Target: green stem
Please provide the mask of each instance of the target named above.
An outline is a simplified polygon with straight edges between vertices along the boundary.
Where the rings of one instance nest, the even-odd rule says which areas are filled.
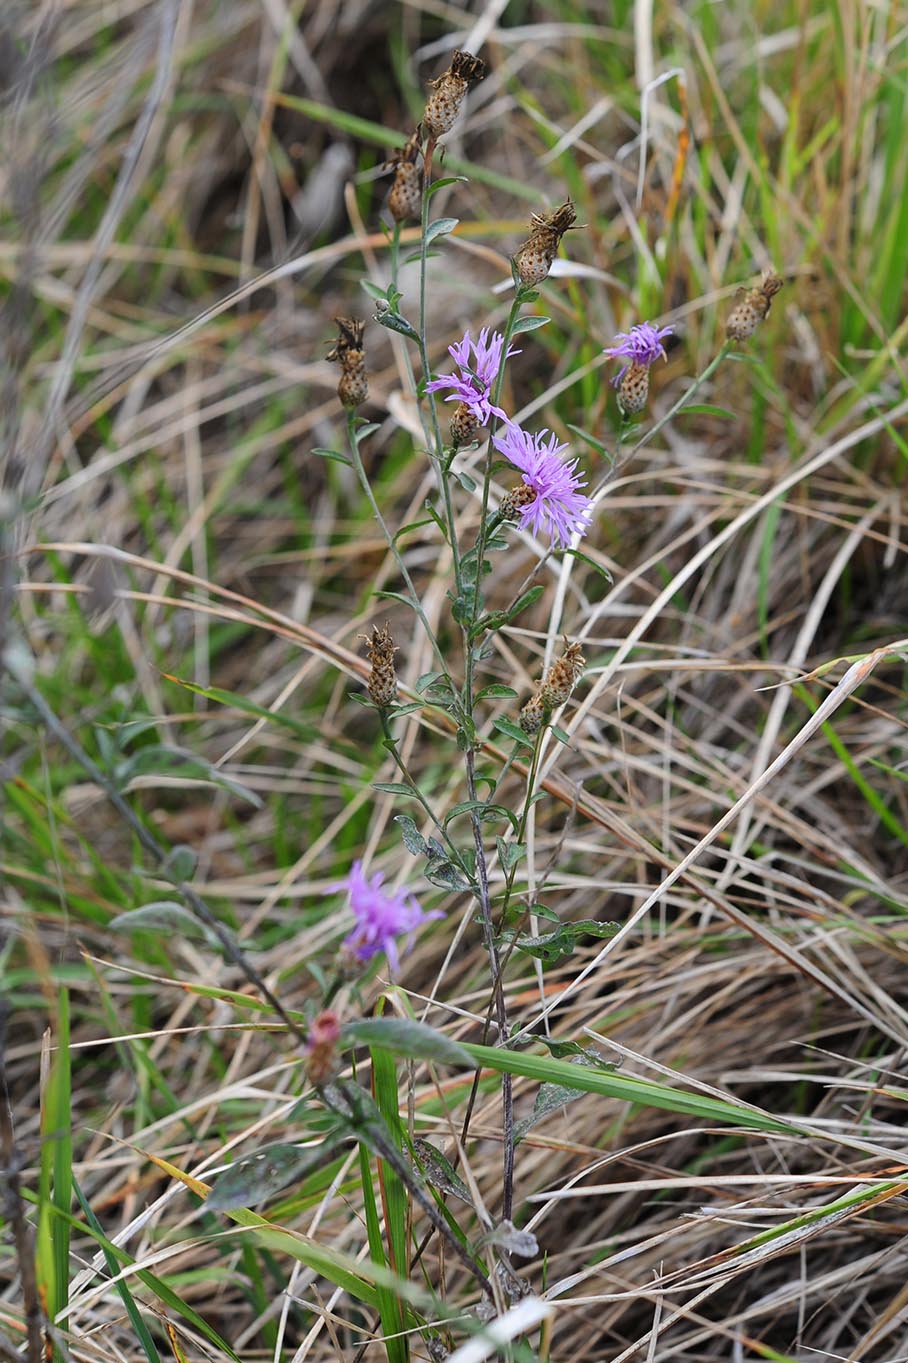
[[[408,570],[378,505],[363,465],[355,430],[356,417],[352,410],[347,413],[348,445],[356,473],[374,515],[383,533],[390,552],[407,587],[411,604],[425,631],[443,673],[453,689],[453,683],[448,673],[444,657],[426,616]]]

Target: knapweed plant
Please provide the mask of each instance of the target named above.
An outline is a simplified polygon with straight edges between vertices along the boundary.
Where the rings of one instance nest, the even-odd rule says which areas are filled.
[[[566,923],[536,897],[527,867],[528,837],[547,746],[570,741],[558,719],[584,675],[587,620],[576,618],[528,693],[501,682],[492,668],[499,636],[519,651],[520,635],[512,632],[546,593],[542,564],[560,558],[565,572],[584,541],[595,544],[610,475],[595,477],[589,455],[546,427],[518,424],[505,399],[507,366],[549,321],[536,306],[567,232],[578,228],[572,202],[532,214],[528,236],[512,252],[511,304],[500,331],[480,316],[435,364],[438,349],[427,329],[432,260],[459,220],[431,215],[436,192],[459,179],[433,176],[439,143],[455,124],[468,91],[485,75],[481,58],[459,50],[433,86],[421,123],[389,165],[387,284],[365,284],[371,305],[362,315],[338,317],[329,359],[341,366],[337,394],[346,414],[346,448],[333,453],[352,464],[400,576],[380,594],[396,621],[375,625],[365,640],[369,669],[362,697],[395,768],[375,789],[401,801],[396,823],[415,867],[408,883],[390,886],[358,856],[332,891],[350,928],[338,936],[336,959],[318,968],[322,991],[301,1032],[311,1104],[328,1122],[314,1151],[279,1146],[240,1163],[218,1180],[208,1204],[229,1209],[301,1176],[352,1136],[357,1144],[375,1288],[358,1290],[373,1306],[389,1358],[405,1358],[407,1331],[443,1332],[431,1347],[444,1352],[461,1330],[515,1307],[529,1290],[514,1260],[538,1253],[535,1238],[514,1228],[521,1204],[515,1157],[522,1133],[513,1114],[512,1074],[527,1073],[529,1037],[509,1009],[505,977],[513,956],[536,961],[543,989],[545,969],[569,956],[579,936],[607,938],[616,927],[592,918]],[[456,1045],[407,1014],[390,1017],[384,995],[378,1016],[366,1017],[376,978],[396,978],[408,946],[435,921],[460,915],[460,931],[481,938],[487,967],[483,1021],[468,1044]],[[380,326],[401,337],[424,436],[411,457],[431,469],[433,490],[419,525],[395,525],[377,499],[362,456],[363,443],[377,429],[358,413],[368,401],[369,333]],[[679,397],[659,422],[639,435],[631,420],[648,408],[651,366],[667,359],[673,326],[640,319],[602,348],[603,360],[619,360],[615,448],[602,441],[612,471],[687,403],[735,342],[753,334],[781,280],[769,275],[763,285],[740,298],[728,323],[728,340],[702,375],[679,386]],[[392,1055],[477,1071],[465,1116],[441,1149],[403,1127],[399,1114],[398,1071]],[[486,1206],[457,1170],[470,1130],[481,1065],[498,1072],[501,1098],[501,1179],[499,1204]],[[624,1083],[592,1053],[537,1038],[549,1087],[540,1092],[540,1113],[584,1090],[616,1092]],[[441,627],[432,625],[405,551],[410,537],[431,532],[451,565],[446,616]],[[407,727],[427,722],[449,768],[460,768],[457,798],[440,803],[435,788],[413,777],[405,755]],[[494,566],[520,536],[532,540],[539,566],[512,596],[502,596]],[[468,1290],[453,1300],[423,1267],[430,1238],[445,1259],[461,1261]],[[421,630],[434,661],[406,694],[397,677],[396,657],[411,654]],[[401,249],[412,221],[419,222],[417,296],[405,297],[400,284]],[[364,1044],[372,1051],[368,1083],[350,1059]],[[454,1192],[469,1213],[456,1216],[443,1201]],[[471,1312],[455,1327],[453,1317],[467,1305]]]

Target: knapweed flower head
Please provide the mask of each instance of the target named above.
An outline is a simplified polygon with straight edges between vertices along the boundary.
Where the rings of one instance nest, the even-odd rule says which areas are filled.
[[[532,214],[530,222],[530,236],[517,250],[513,258],[514,266],[521,283],[528,286],[534,286],[540,283],[548,276],[556,257],[563,235],[576,224],[576,211],[572,202],[567,200],[549,215]]]
[[[783,286],[784,280],[770,269],[764,272],[760,286],[749,290],[739,289],[736,293],[736,302],[726,322],[726,333],[729,340],[743,341],[751,337],[759,325],[769,314],[772,299]]]
[[[389,892],[382,889],[383,874],[378,872],[369,877],[364,874],[361,861],[357,860],[346,879],[331,888],[348,892],[350,907],[356,920],[354,927],[341,946],[356,962],[365,963],[377,954],[384,953],[393,974],[399,969],[399,953],[396,939],[405,935],[409,938],[420,924],[444,917],[440,911],[424,913],[413,895],[403,888]]]
[[[497,377],[503,359],[504,336],[496,332],[489,334],[488,328],[482,328],[475,342],[468,329],[462,340],[449,347],[449,352],[460,371],[459,375],[442,375],[425,386],[428,393],[450,388],[450,395],[444,400],[463,403],[482,426],[486,426],[494,415],[506,421],[506,414],[491,402],[491,389]],[[520,352],[511,346],[504,359]]]
[[[450,67],[436,80],[429,82],[433,91],[427,102],[421,122],[422,128],[428,137],[436,139],[448,132],[453,126],[468,90],[485,77],[485,62],[467,51],[458,50],[453,53]]]
[[[338,317],[334,319],[338,329],[338,338],[326,358],[341,365],[342,372],[337,391],[342,405],[351,410],[369,397],[363,343],[364,323],[357,319]]]
[[[568,445],[557,442],[557,437],[546,430],[531,435],[512,423],[508,423],[502,434],[496,435],[493,442],[497,450],[523,473],[523,483],[528,492],[518,489],[521,495],[514,499],[513,512],[523,529],[529,529],[537,536],[541,530],[546,530],[555,544],[567,545],[573,532],[582,535],[587,532],[592,509],[592,501],[578,490],[587,484],[576,472],[577,459],[567,462],[562,456]]]
[[[367,685],[369,696],[378,707],[385,708],[393,704],[397,697],[397,681],[394,663],[394,655],[397,650],[391,634],[389,624],[382,626],[373,626],[372,636],[358,636],[364,638],[367,644],[367,654],[371,667]]]
[[[628,333],[620,333],[616,336],[614,346],[604,349],[604,354],[611,358],[622,358],[628,361],[612,382],[614,387],[618,388],[629,368],[633,365],[649,368],[658,358],[668,359],[662,341],[673,333],[673,329],[669,327],[658,328],[648,321],[632,327]]]

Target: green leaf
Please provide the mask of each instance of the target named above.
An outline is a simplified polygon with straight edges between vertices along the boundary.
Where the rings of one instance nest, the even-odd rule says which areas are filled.
[[[476,701],[492,698],[513,698],[517,697],[518,693],[515,689],[503,684],[492,684],[479,691],[476,696]]]
[[[400,527],[394,534],[392,542],[395,544],[405,535],[410,532],[421,528],[426,525],[435,523],[435,517],[430,515],[423,519],[412,522],[408,522]]]
[[[412,340],[419,342],[419,334],[409,322],[398,312],[389,309],[385,311],[377,311],[374,315],[374,320],[380,325]]]
[[[515,949],[551,964],[571,955],[576,948],[578,938],[587,936],[599,939],[613,936],[621,929],[619,924],[595,920],[581,920],[562,924],[551,933],[539,936],[516,935],[510,929],[502,933],[502,939],[513,944]]]
[[[430,883],[444,889],[465,890],[474,888],[459,868],[447,857],[434,858],[427,864],[424,874]]]
[[[427,842],[419,830],[413,818],[407,815],[396,815],[394,821],[400,825],[403,842],[408,851],[414,855],[428,855],[429,850]]]
[[[570,736],[564,729],[554,724],[550,726],[550,731],[555,738],[564,745],[569,745],[571,741]]]
[[[194,849],[185,844],[177,844],[169,850],[162,865],[162,873],[171,883],[178,884],[191,880],[197,871],[198,858]]]
[[[352,460],[347,456],[337,451],[322,447],[317,447],[309,452],[320,457],[335,461],[343,464],[352,467]]]
[[[531,315],[518,318],[511,330],[512,335],[534,331],[548,324],[551,319],[545,316],[533,316]]]
[[[576,1087],[557,1084],[543,1084],[537,1092],[532,1113],[515,1125],[515,1140],[519,1141],[539,1122],[552,1113],[561,1109],[579,1097],[583,1096],[584,1090]],[[595,1060],[582,1053],[567,1063],[589,1067],[597,1067],[600,1063],[597,1056]]]
[[[153,777],[156,781],[165,776],[186,783],[214,785],[238,796],[257,808],[261,808],[263,803],[259,796],[240,783],[230,778],[220,769],[193,753],[173,745],[151,744],[119,762],[114,769],[114,777],[120,789],[126,793],[137,788],[143,777]]]
[[[440,189],[449,185],[460,183],[469,183],[468,177],[463,175],[456,175],[442,178],[432,183],[426,190],[426,198],[428,199]]]
[[[123,1303],[131,1325],[149,1363],[160,1363],[160,1357],[153,1339],[129,1288],[127,1280],[119,1277],[120,1264],[103,1243],[101,1247],[111,1279],[116,1279],[114,1285]],[[101,1227],[90,1205],[87,1201],[77,1181],[74,1176],[73,1186],[89,1227],[97,1235],[101,1235]]]
[[[477,485],[474,479],[464,472],[457,472],[456,475],[459,483],[466,492],[472,494],[477,490]]]
[[[506,620],[510,621],[536,602],[543,595],[545,588],[541,585],[536,585],[521,595],[515,603],[510,607],[506,613]]]
[[[377,1047],[406,1059],[425,1060],[471,1070],[476,1068],[476,1063],[463,1046],[425,1024],[413,1019],[394,1017],[382,1017],[357,1020],[346,1024],[341,1029],[342,1041]]]
[[[372,782],[372,788],[378,791],[395,795],[400,795],[415,798],[415,794],[413,788],[405,783],[393,782]]]
[[[171,674],[163,673],[165,679],[196,695],[290,730],[297,736],[307,741],[319,736],[315,726],[303,723],[278,711],[271,711],[258,705],[241,695],[216,687],[204,687]]]
[[[583,562],[609,583],[613,583],[613,575],[603,566],[597,563],[588,555],[582,551],[576,548],[569,548],[564,551],[566,556],[572,556]]]
[[[113,918],[108,925],[111,930],[123,932],[150,932],[162,935],[174,935],[187,940],[203,940],[215,947],[221,946],[216,934],[198,919],[195,914],[181,904],[169,899],[151,902],[133,910],[122,913]]]
[[[736,414],[722,407],[711,404],[693,404],[684,406],[681,410],[681,414],[702,414],[716,416],[732,420],[738,420]]]
[[[473,1207],[473,1199],[468,1189],[445,1156],[425,1139],[416,1137],[412,1143],[422,1169],[423,1176],[429,1185],[449,1195],[455,1196],[468,1205]]]
[[[206,1202],[208,1208],[223,1211],[254,1206],[269,1199],[277,1192],[316,1167],[332,1154],[340,1139],[345,1137],[338,1126],[333,1135],[315,1146],[303,1147],[293,1144],[275,1144],[238,1161],[222,1174],[217,1175]]]
[[[534,745],[533,741],[512,721],[503,717],[498,717],[493,722],[493,728],[511,738],[525,747],[532,749]]]
[[[719,1121],[738,1126],[788,1134],[797,1134],[797,1126],[754,1108],[710,1096],[693,1093],[665,1084],[595,1068],[575,1066],[549,1056],[540,1056],[499,1047],[469,1043],[464,1046],[483,1068],[518,1075],[544,1083],[556,1083],[588,1092],[649,1107],[683,1113],[705,1123]]]
[[[526,844],[514,842],[509,843],[500,837],[496,837],[496,842],[500,861],[505,871],[510,871],[522,858],[526,856],[527,848]]]
[[[387,302],[387,290],[365,279],[359,279],[360,286],[375,302]]]
[[[439,237],[451,233],[458,225],[460,220],[457,218],[439,218],[428,225],[424,240],[425,245],[427,246]]]

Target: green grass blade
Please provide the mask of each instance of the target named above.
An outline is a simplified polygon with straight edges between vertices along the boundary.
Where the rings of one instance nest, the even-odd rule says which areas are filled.
[[[129,1289],[127,1282],[121,1278],[115,1284],[137,1338],[149,1363],[160,1363],[160,1356],[139,1308]],[[104,1239],[100,1225],[74,1176],[73,1181],[74,1190],[89,1225],[98,1238]],[[119,1264],[114,1254],[107,1248],[106,1244],[102,1244],[101,1249],[112,1277],[117,1277],[119,1270]]]

